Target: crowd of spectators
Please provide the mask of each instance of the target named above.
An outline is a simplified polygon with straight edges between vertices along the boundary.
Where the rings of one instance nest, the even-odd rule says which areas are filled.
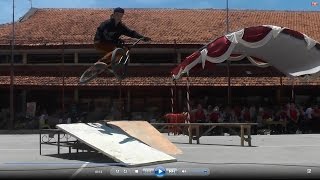
[[[276,106],[250,105],[251,106],[238,104],[233,106],[223,105],[213,105],[209,104],[206,108],[201,105],[203,104],[198,103],[195,108],[192,108],[190,114],[190,122],[206,123],[233,122],[233,123],[242,122],[251,122],[260,124],[256,127],[259,129],[266,128],[267,126],[267,121],[281,121],[286,122],[287,129],[287,133],[305,133],[320,132],[320,110],[318,104],[312,104],[305,106],[296,104],[292,102],[280,106]],[[275,131],[280,132],[282,127],[280,125],[276,125],[272,127]]]

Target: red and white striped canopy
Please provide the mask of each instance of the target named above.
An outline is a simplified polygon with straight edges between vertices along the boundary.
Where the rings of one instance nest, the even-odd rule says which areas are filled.
[[[320,44],[306,35],[302,33],[283,27],[267,25],[245,28],[236,32],[231,33],[216,39],[197,51],[190,55],[171,71],[173,78],[178,79],[185,73],[189,73],[190,70],[198,65],[202,65],[202,68],[206,68],[207,64],[224,62],[225,60],[236,61],[241,60],[246,57],[253,64],[260,67],[265,67],[272,66],[288,76],[301,76],[303,75],[318,76],[320,69]]]

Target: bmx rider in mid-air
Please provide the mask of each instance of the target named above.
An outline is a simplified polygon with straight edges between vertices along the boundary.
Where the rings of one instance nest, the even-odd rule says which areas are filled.
[[[151,40],[151,38],[142,35],[133,30],[129,29],[122,21],[122,18],[124,14],[124,9],[119,7],[118,7],[113,10],[113,12],[109,19],[101,23],[97,29],[96,33],[94,37],[94,45],[97,50],[102,51],[105,55],[96,62],[95,65],[100,64],[101,64],[105,65],[109,67],[111,64],[112,51],[116,48],[118,47],[123,48],[123,40],[119,39],[120,35],[124,35],[132,38],[141,39],[146,42]]]

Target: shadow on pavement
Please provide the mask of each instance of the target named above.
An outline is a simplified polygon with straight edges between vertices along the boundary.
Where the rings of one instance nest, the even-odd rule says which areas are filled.
[[[54,154],[44,155],[47,156],[52,157],[69,160],[75,160],[87,162],[92,163],[110,164],[111,165],[123,166],[125,164],[117,162],[109,157],[106,156],[101,153],[93,152],[79,152],[77,153],[70,153],[58,154]]]
[[[251,147],[249,148],[254,147],[260,147],[258,146],[249,146],[245,144],[245,146],[237,145],[223,144],[206,143],[202,143],[198,144],[194,143],[192,144],[181,142],[176,142],[172,141],[172,143],[177,144],[183,144],[190,145],[205,146],[211,145],[220,146],[228,146],[243,147]]]

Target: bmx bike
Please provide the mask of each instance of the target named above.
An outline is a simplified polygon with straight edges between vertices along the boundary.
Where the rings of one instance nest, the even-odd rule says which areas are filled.
[[[96,63],[92,66],[85,70],[85,71],[81,76],[79,82],[79,84],[83,84],[88,82],[93,79],[106,70],[107,70],[111,73],[119,80],[121,80],[125,78],[127,74],[127,67],[130,60],[130,49],[133,47],[143,39],[141,38],[136,41],[136,42],[129,46],[127,46],[124,44],[122,44],[123,48],[117,48],[113,50],[111,58],[111,68],[106,64],[102,62],[98,62]]]

